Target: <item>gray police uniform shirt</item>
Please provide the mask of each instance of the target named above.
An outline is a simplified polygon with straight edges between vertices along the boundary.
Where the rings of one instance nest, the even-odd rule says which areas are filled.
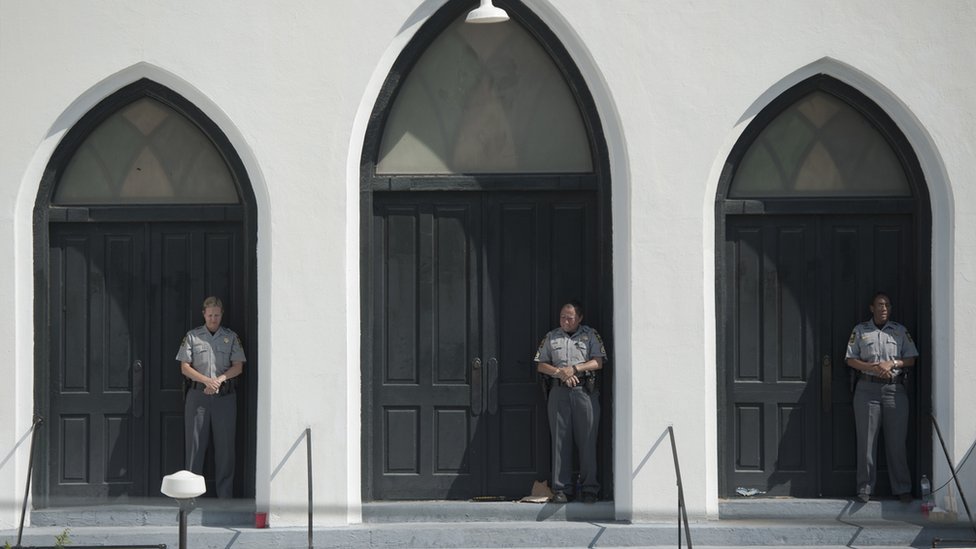
[[[207,377],[218,377],[231,367],[231,362],[247,362],[239,338],[235,332],[222,326],[212,335],[205,325],[189,331],[184,338],[176,358],[177,361],[186,362],[192,365],[195,370]]]
[[[889,321],[881,328],[877,327],[872,319],[855,325],[851,335],[848,344],[845,358],[855,358],[871,363],[918,356],[918,351],[907,329],[901,324]],[[893,375],[899,375],[903,369],[897,368],[892,370]],[[867,372],[860,372],[864,375],[874,375]]]
[[[584,325],[580,325],[574,334],[568,334],[559,328],[550,331],[541,342],[535,357],[534,361],[538,363],[547,363],[559,368],[570,367],[586,362],[593,358],[606,357],[605,347],[602,340],[596,330]]]

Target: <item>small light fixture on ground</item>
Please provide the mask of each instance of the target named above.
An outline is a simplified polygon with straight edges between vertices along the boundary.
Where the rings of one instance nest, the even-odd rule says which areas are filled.
[[[183,470],[163,477],[161,491],[165,495],[177,500],[180,506],[179,523],[179,549],[187,549],[187,531],[186,518],[188,513],[194,508],[195,498],[205,493],[206,489],[204,477],[185,470]]]
[[[479,7],[469,12],[465,19],[466,23],[494,23],[508,21],[509,17],[506,11],[493,5],[491,0],[481,0]]]

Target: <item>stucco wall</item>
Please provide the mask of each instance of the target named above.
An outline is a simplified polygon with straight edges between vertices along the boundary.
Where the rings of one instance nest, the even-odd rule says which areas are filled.
[[[976,390],[976,370],[966,367],[976,293],[976,186],[973,182],[976,88],[975,4],[967,2],[808,1],[692,2],[526,0],[560,37],[587,79],[605,124],[613,178],[616,405],[615,490],[619,517],[639,519],[673,515],[676,493],[666,427],[675,425],[689,507],[694,515],[717,513],[717,458],[714,275],[714,200],[719,173],[732,145],[752,117],[776,95],[811,74],[824,70],[860,89],[886,109],[916,147],[930,187],[933,211],[933,359],[936,412],[957,462],[976,438],[970,395]],[[42,171],[62,134],[100,99],[137,78],[150,77],[186,96],[219,124],[245,161],[258,200],[259,402],[257,500],[277,525],[304,523],[304,451],[290,453],[306,425],[313,429],[317,521],[325,524],[359,520],[360,481],[358,157],[367,118],[390,65],[420,23],[443,3],[439,0],[330,2],[198,2],[132,3],[103,0],[68,2],[2,0],[0,7],[0,239],[0,306],[0,346],[11,350],[0,371],[17,391],[0,401],[0,429],[0,528],[15,525],[26,473],[27,447],[23,442],[33,409],[33,251],[31,213]],[[948,478],[936,454],[936,483]],[[976,488],[976,473],[966,474],[968,488]]]

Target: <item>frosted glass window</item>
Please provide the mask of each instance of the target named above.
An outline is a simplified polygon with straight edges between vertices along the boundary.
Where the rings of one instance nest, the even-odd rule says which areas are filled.
[[[773,120],[761,133],[745,154],[732,182],[729,195],[734,198],[812,196],[911,196],[911,191],[906,175],[891,146],[867,119],[844,102],[829,94],[817,91],[797,102]]]
[[[239,199],[230,170],[214,145],[200,130],[181,114],[154,99],[143,98],[124,107],[104,121],[85,139],[68,164],[57,185],[53,203],[60,205],[164,204],[170,203],[223,204],[239,203]]]
[[[586,130],[576,102],[565,80],[549,56],[529,33],[515,21],[485,25],[465,24],[462,17],[454,22],[431,44],[408,74],[397,95],[384,129],[376,171],[380,174],[440,174],[483,173],[592,172],[592,166]]]

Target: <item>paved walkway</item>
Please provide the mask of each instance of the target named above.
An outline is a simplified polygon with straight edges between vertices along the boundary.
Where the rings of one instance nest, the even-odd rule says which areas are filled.
[[[539,505],[511,503],[409,502],[365,504],[363,524],[315,528],[313,538],[315,548],[352,547],[412,548],[417,547],[488,548],[591,547],[678,547],[678,519],[632,524],[612,521],[613,504],[605,501],[597,504]],[[722,501],[719,520],[694,520],[690,525],[693,547],[920,547],[976,547],[976,535],[967,521],[936,522],[920,515],[917,502],[907,505],[893,500],[861,504],[848,500],[822,500],[762,499]],[[55,537],[67,528],[72,547],[121,545],[125,544],[179,547],[176,507],[129,507],[35,512],[36,519],[50,521],[50,525],[29,527],[24,533],[24,546],[53,546]],[[240,509],[223,509],[220,514],[202,508],[190,514],[189,547],[223,549],[308,548],[308,532],[303,528],[255,529],[249,501]],[[0,542],[16,542],[16,530],[0,531]],[[944,540],[969,540],[963,545]]]

